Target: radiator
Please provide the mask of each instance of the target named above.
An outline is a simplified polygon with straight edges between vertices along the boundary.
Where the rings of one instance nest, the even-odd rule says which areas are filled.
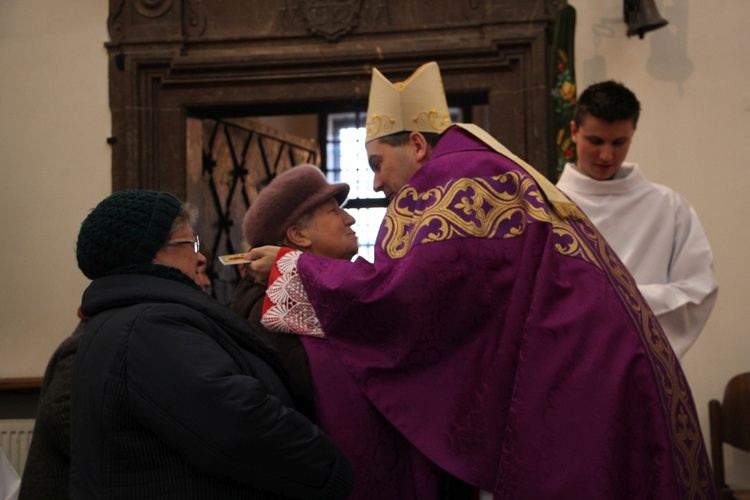
[[[6,420],[0,420],[0,447],[17,472],[21,477],[27,458],[33,432],[35,419],[8,419]]]

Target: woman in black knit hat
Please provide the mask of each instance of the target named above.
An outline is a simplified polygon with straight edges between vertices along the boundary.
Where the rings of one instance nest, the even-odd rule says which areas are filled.
[[[78,267],[93,281],[83,294],[82,312],[90,318],[79,347],[71,387],[71,498],[194,498],[198,499],[313,498],[346,498],[354,481],[348,461],[326,435],[295,409],[287,388],[287,376],[274,349],[241,318],[203,293],[197,283],[200,268],[206,264],[193,228],[197,214],[194,208],[161,191],[118,191],[104,200],[84,219],[77,242]]]

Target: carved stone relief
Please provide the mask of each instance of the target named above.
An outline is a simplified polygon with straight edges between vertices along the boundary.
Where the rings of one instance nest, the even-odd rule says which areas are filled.
[[[307,0],[300,3],[304,4],[304,12],[308,27],[313,34],[322,35],[327,41],[336,41],[343,35],[353,30],[357,25],[359,18],[362,0]]]
[[[155,18],[160,17],[172,7],[174,0],[140,0],[135,2],[134,6],[137,12],[144,17]]]
[[[315,35],[321,36],[329,42],[337,41],[347,34],[359,29],[363,32],[375,31],[390,26],[387,0],[284,0],[280,9],[280,25],[283,32],[305,30]]]

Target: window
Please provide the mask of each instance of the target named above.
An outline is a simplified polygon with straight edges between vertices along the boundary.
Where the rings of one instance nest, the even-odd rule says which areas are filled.
[[[327,176],[329,182],[344,182],[350,185],[349,199],[344,208],[357,220],[353,227],[357,234],[359,242],[359,255],[372,262],[374,261],[374,247],[378,230],[386,212],[387,202],[382,193],[376,193],[373,189],[373,173],[368,164],[365,146],[366,129],[364,125],[366,117],[366,112],[346,112],[327,115],[327,138],[326,142]]]

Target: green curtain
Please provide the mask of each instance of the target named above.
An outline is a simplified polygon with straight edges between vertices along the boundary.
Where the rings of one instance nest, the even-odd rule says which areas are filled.
[[[577,92],[575,74],[574,56],[576,13],[576,9],[569,4],[558,11],[555,17],[553,40],[553,52],[551,76],[552,100],[552,110],[551,114],[552,124],[552,143],[554,147],[553,167],[551,171],[552,181],[556,182],[563,169],[566,162],[575,162],[575,145],[571,142],[570,125]]]

